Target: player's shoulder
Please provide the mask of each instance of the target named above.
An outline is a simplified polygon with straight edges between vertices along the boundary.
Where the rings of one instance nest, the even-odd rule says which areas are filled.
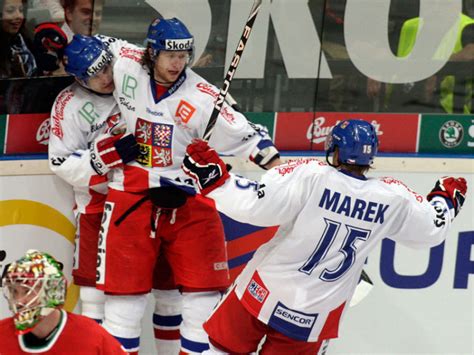
[[[63,89],[57,96],[54,102],[53,106],[52,115],[63,117],[64,116],[64,112],[74,107],[76,102],[77,102],[80,90],[78,84],[74,82],[74,83]]]
[[[0,320],[0,334],[14,333],[14,324],[13,319],[12,317],[8,317]]]
[[[85,316],[69,312],[66,312],[67,317],[67,321],[69,325],[70,330],[74,332],[80,333],[82,337],[92,343],[103,345],[108,343],[109,349],[104,350],[116,350],[112,353],[122,353],[120,343],[109,333],[100,325],[95,321]]]
[[[191,69],[186,69],[186,81],[185,83],[187,92],[194,97],[200,101],[205,103],[209,102],[213,102],[217,97],[219,93],[219,89],[215,86],[196,73]]]
[[[127,63],[135,65],[142,66],[142,60],[144,53],[145,49],[131,44],[127,44],[120,47],[117,52],[117,59],[122,61],[123,63]]]
[[[143,64],[143,57],[145,49],[132,44],[126,43],[127,45],[115,46],[114,55],[114,66],[113,64],[114,75],[117,73],[125,73],[133,75],[139,75],[140,73],[148,75],[146,70]]]
[[[115,43],[119,43],[123,44],[127,43],[127,42],[118,38],[104,35],[100,34],[96,34],[94,37],[98,38],[102,42],[108,47],[113,44]]]
[[[388,193],[392,194],[397,195],[402,198],[409,200],[414,199],[419,202],[423,202],[424,198],[423,196],[409,187],[406,183],[399,179],[389,176],[385,176],[377,178],[372,178],[371,180],[375,184],[378,190],[384,190]]]
[[[87,317],[82,315],[69,312],[66,312],[67,316],[67,321],[71,326],[88,334],[92,333],[95,334],[102,333],[103,328],[95,321]]]
[[[313,175],[330,173],[336,170],[324,162],[316,158],[300,158],[298,159],[289,159],[284,163],[273,168],[270,171],[273,175],[278,176],[294,176]]]

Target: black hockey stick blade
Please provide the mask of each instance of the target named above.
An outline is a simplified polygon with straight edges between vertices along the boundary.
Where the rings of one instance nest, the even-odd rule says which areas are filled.
[[[208,123],[203,136],[204,140],[208,141],[211,135],[219,114],[221,110],[230,87],[232,80],[237,68],[254,24],[256,17],[261,6],[262,0],[255,0],[249,16],[246,23],[232,60],[229,66],[229,68],[224,79],[223,85],[216,100],[215,104]]]

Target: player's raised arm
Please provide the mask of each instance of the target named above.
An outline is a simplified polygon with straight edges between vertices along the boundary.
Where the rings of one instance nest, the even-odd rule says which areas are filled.
[[[309,193],[302,190],[298,184],[291,184],[291,179],[296,178],[286,170],[282,173],[278,168],[269,172],[263,176],[260,182],[254,181],[229,173],[225,164],[220,158],[215,150],[210,147],[205,141],[198,140],[188,146],[187,153],[182,166],[184,171],[196,181],[202,194],[216,200],[217,209],[240,222],[251,223],[263,226],[277,225],[292,219],[296,216]],[[294,172],[294,166],[290,171],[302,179],[303,172]],[[308,174],[307,179],[317,179],[317,174]]]
[[[405,216],[400,219],[400,225],[396,229],[396,235],[389,237],[410,247],[417,248],[433,247],[441,243],[447,236],[450,226],[454,219],[458,214],[464,202],[467,191],[467,184],[465,178],[444,177],[435,182],[435,186],[425,199],[420,195],[411,190],[398,180],[391,178],[381,178],[384,183],[391,185],[405,195]]]

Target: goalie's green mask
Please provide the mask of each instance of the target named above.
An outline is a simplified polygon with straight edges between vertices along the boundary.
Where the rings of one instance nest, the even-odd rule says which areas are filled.
[[[4,293],[9,305],[10,310],[14,313],[13,318],[17,334],[24,334],[29,332],[46,316],[65,303],[66,291],[66,280],[63,274],[61,264],[48,254],[33,250],[29,250],[26,255],[11,264],[8,268],[5,276],[2,281]]]

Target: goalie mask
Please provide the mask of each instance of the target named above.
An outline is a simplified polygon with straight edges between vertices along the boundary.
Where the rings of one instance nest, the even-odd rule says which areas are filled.
[[[46,316],[65,303],[66,291],[66,280],[61,270],[61,266],[53,257],[48,254],[34,250],[30,250],[22,258],[12,263],[8,268],[5,276],[2,281],[4,294],[8,302],[10,310],[14,313],[13,318],[17,334],[24,334],[29,332]]]
[[[153,57],[156,57],[160,51],[188,51],[190,55],[188,63],[192,62],[192,59],[194,51],[194,39],[193,37],[185,25],[178,18],[166,19],[159,19],[157,18],[150,24],[145,42],[153,51]]]
[[[329,162],[328,156],[333,153],[338,146],[339,158],[339,162],[345,164],[363,166],[368,166],[372,164],[378,149],[378,138],[374,127],[366,121],[353,119],[354,120],[345,120],[340,122],[334,126],[327,136],[325,144],[326,156],[326,160]]]
[[[102,41],[96,37],[92,37],[76,34],[71,42],[66,47],[64,53],[64,62],[66,72],[74,76],[87,86],[87,81],[101,72],[112,62],[113,55]]]

